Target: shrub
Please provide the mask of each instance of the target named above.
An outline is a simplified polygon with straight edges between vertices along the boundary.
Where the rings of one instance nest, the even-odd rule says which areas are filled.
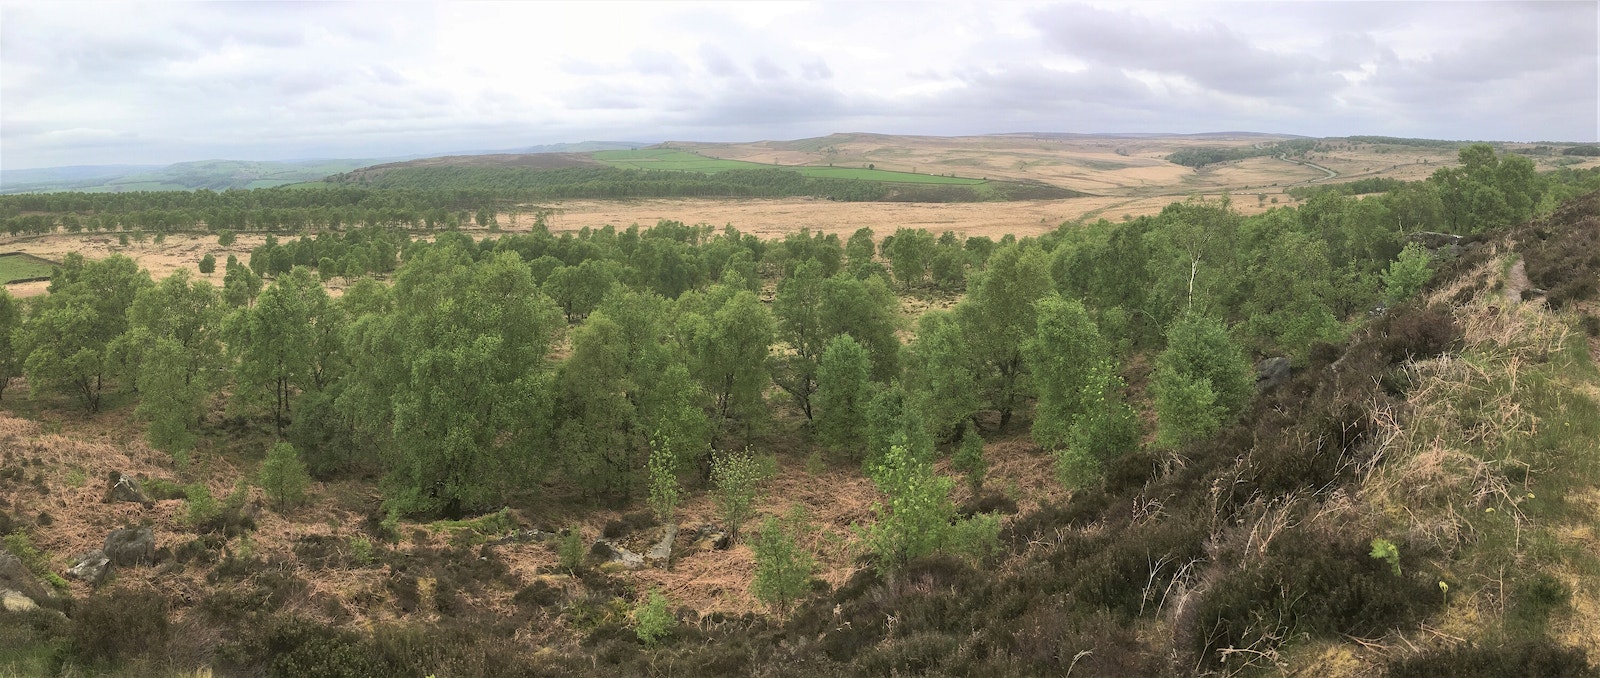
[[[1371,550],[1369,554],[1371,558],[1382,560],[1389,564],[1395,576],[1402,576],[1398,547],[1392,542],[1381,538],[1374,538],[1371,542]]]
[[[77,655],[93,662],[123,660],[160,648],[168,641],[167,600],[156,592],[116,589],[105,594],[92,596],[76,604],[73,614],[72,648]]]
[[[879,569],[885,571],[897,568],[909,561],[941,551],[977,557],[985,557],[998,545],[998,516],[977,516],[963,520],[956,519],[956,509],[948,497],[955,480],[935,474],[929,461],[898,444],[892,446],[880,464],[875,467],[874,480],[887,499],[887,504],[874,504],[872,509],[877,521],[868,526],[855,528],[858,535],[877,558]]]
[[[760,459],[747,448],[743,453],[731,452],[718,454],[714,460],[711,475],[713,486],[713,499],[731,537],[737,539],[741,525],[749,518],[752,505],[761,493],[761,485],[773,472],[771,461]]]
[[[1507,676],[1539,676],[1549,678],[1580,678],[1594,675],[1588,668],[1587,654],[1582,648],[1561,648],[1547,639],[1533,642],[1518,643],[1500,647],[1461,647],[1435,651],[1396,660],[1389,665],[1388,677],[1393,678],[1430,678],[1436,676],[1450,676],[1454,678],[1501,678]]]
[[[185,492],[188,508],[185,519],[189,525],[199,527],[211,521],[219,515],[221,510],[211,493],[208,486],[203,483],[194,483],[185,487]]]
[[[986,476],[988,466],[984,454],[984,440],[974,427],[969,423],[965,428],[960,444],[952,461],[952,467],[956,470],[965,473],[967,482],[974,493],[981,489]]]
[[[370,566],[374,560],[373,543],[367,538],[363,536],[352,539],[350,543],[351,552],[351,556],[354,562],[359,566],[363,567]]]
[[[671,435],[658,431],[652,438],[647,463],[649,482],[649,503],[658,520],[665,522],[671,522],[674,511],[679,501],[680,490],[676,471],[679,463]]]
[[[207,253],[199,260],[198,269],[200,273],[209,275],[215,271],[216,265],[216,261],[214,255]]]
[[[804,509],[798,507],[787,519],[781,520],[775,516],[767,517],[752,544],[756,563],[756,570],[751,590],[758,600],[777,609],[781,613],[787,612],[791,603],[801,597],[807,589],[815,566],[814,558],[795,544],[795,537],[806,532]]]
[[[1390,305],[1396,305],[1412,297],[1423,288],[1432,276],[1431,255],[1419,243],[1408,243],[1383,276],[1385,287],[1385,298]]]
[[[4,535],[3,541],[6,550],[15,555],[24,566],[36,576],[42,577],[49,572],[48,561],[45,555],[32,545],[30,538],[21,532]]]
[[[1277,537],[1262,562],[1245,565],[1223,577],[1210,589],[1197,610],[1193,628],[1198,658],[1210,665],[1220,660],[1219,650],[1252,648],[1259,651],[1273,650],[1293,632],[1332,638],[1344,634],[1371,638],[1426,614],[1443,603],[1434,578],[1400,577],[1393,574],[1403,549],[1395,545],[1395,565],[1371,556],[1369,545],[1353,539],[1332,539],[1295,530]]]
[[[668,610],[669,602],[666,596],[657,589],[653,588],[646,597],[633,610],[635,632],[640,641],[652,646],[672,631],[677,622]]]
[[[1382,344],[1390,363],[1398,363],[1408,360],[1421,360],[1437,356],[1452,350],[1458,345],[1462,337],[1462,331],[1449,309],[1440,307],[1401,311],[1390,316],[1387,324],[1380,324],[1377,329],[1384,338]]]
[[[566,530],[562,536],[558,545],[558,556],[561,567],[571,572],[575,573],[583,566],[586,550],[581,530],[578,526],[574,525]]]
[[[290,443],[280,441],[271,447],[262,464],[257,477],[257,482],[266,492],[271,499],[281,507],[294,507],[304,502],[310,482],[310,476],[296,449]]]

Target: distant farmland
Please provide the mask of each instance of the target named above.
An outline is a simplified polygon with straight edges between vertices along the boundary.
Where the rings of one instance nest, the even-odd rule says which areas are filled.
[[[613,166],[635,169],[715,173],[730,170],[780,168],[792,170],[808,177],[836,179],[849,179],[887,183],[918,184],[977,185],[987,183],[982,179],[963,178],[855,167],[807,166],[791,166],[718,159],[673,149],[599,151],[592,154],[595,159]]]
[[[0,254],[0,284],[8,284],[14,282],[49,278],[56,263],[30,254],[18,252],[4,254]]]

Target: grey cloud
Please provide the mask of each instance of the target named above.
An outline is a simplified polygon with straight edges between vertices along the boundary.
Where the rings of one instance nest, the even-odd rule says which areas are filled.
[[[1199,29],[1186,29],[1139,15],[1077,6],[1061,6],[1038,12],[1036,27],[1042,32],[1046,44],[1057,52],[1095,62],[1186,77],[1211,90],[1254,96],[1315,93],[1336,87],[1340,82],[1325,59],[1306,54],[1282,53],[1259,48],[1218,21]]]
[[[720,49],[710,45],[703,45],[699,51],[702,62],[707,72],[714,76],[722,78],[730,78],[741,77],[743,73],[729,56]]]
[[[674,55],[666,51],[648,50],[636,50],[630,54],[629,60],[635,72],[646,75],[659,76],[674,76],[683,72],[683,63]]]
[[[780,67],[769,59],[765,57],[758,57],[752,64],[752,68],[758,78],[765,80],[778,80],[788,77],[788,72]]]
[[[833,73],[831,69],[825,61],[821,59],[817,59],[803,65],[801,71],[802,77],[811,80],[827,80],[833,78]]]

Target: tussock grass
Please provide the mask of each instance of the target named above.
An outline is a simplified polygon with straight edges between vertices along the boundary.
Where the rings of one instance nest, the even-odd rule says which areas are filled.
[[[1448,586],[1445,611],[1381,649],[1397,661],[1424,651],[1533,642],[1546,638],[1593,653],[1600,649],[1600,608],[1592,591],[1600,591],[1600,554],[1592,527],[1599,516],[1600,453],[1600,377],[1575,319],[1553,313],[1538,303],[1511,304],[1487,294],[1453,312],[1463,334],[1462,351],[1404,366],[1405,401],[1378,412],[1382,459],[1359,491],[1371,514],[1425,557],[1437,578]]]

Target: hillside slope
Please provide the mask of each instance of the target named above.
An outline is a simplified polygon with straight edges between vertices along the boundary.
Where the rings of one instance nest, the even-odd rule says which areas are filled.
[[[126,407],[90,417],[66,416],[12,396],[0,426],[0,532],[37,574],[61,573],[118,527],[151,527],[156,565],[115,569],[105,585],[60,582],[67,596],[38,601],[65,611],[0,612],[0,676],[102,671],[119,675],[166,675],[175,667],[208,667],[219,675],[839,675],[1366,675],[1421,676],[1593,675],[1600,652],[1600,205],[1599,192],[1572,201],[1547,218],[1460,241],[1460,254],[1440,267],[1422,300],[1381,312],[1342,343],[1316,345],[1290,380],[1258,394],[1244,414],[1214,437],[1173,451],[1141,450],[1109,462],[1101,484],[1075,492],[1027,485],[1049,475],[1050,457],[1015,439],[990,441],[992,493],[967,501],[967,514],[1013,502],[998,552],[979,567],[949,556],[917,559],[887,577],[858,557],[849,525],[870,516],[873,491],[866,479],[787,459],[765,513],[806,506],[819,529],[804,543],[824,565],[809,597],[783,615],[763,614],[747,594],[754,563],[746,545],[717,550],[686,529],[675,568],[622,573],[606,566],[563,568],[550,531],[573,524],[572,508],[554,499],[540,516],[505,511],[466,521],[386,522],[371,480],[357,477],[316,485],[308,505],[275,508],[247,481],[264,445],[226,418],[187,467],[145,445]],[[677,628],[658,645],[639,642],[632,608],[654,587],[668,589],[684,608],[669,611]],[[577,527],[585,534],[605,533],[642,552],[638,515],[602,510]],[[112,471],[143,478],[151,503],[101,503]],[[709,499],[698,495],[682,506],[685,526],[710,519]],[[5,564],[0,562],[0,588],[36,589]]]

